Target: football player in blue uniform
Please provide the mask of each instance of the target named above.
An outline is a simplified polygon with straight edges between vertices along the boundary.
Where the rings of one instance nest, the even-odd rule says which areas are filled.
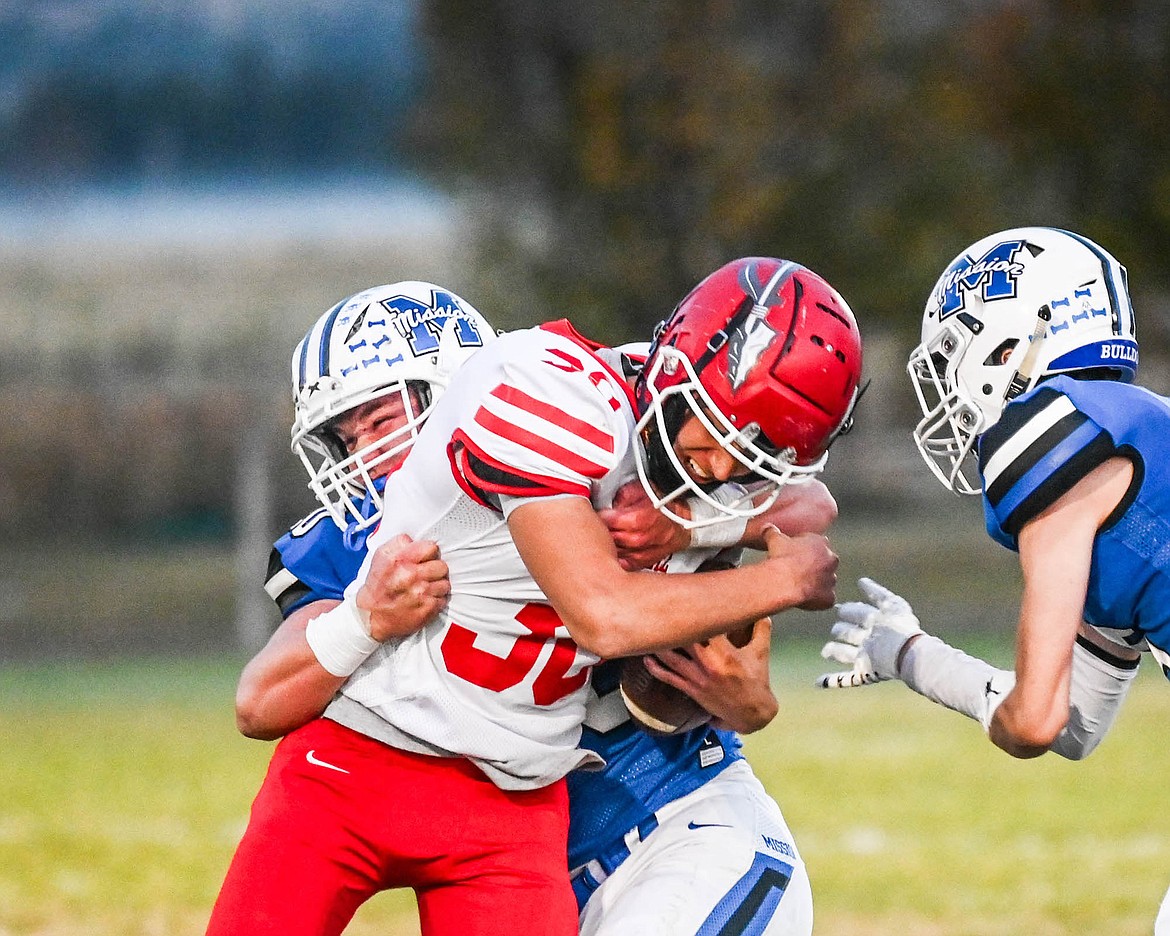
[[[620,660],[595,666],[581,745],[604,757],[606,769],[569,775],[570,833],[568,858],[582,915],[582,933],[677,932],[668,921],[690,916],[692,902],[710,921],[699,932],[734,931],[802,936],[811,931],[812,904],[807,875],[783,818],[744,760],[738,733],[757,730],[771,721],[779,708],[769,685],[770,622],[756,623],[749,644],[738,648],[725,636],[646,659],[648,669],[664,681],[688,692],[713,715],[711,723],[669,735],[651,735],[633,722],[619,692]],[[392,422],[331,440],[321,429],[366,422],[337,421],[359,402],[369,406],[376,399],[341,359],[323,369],[321,390],[305,396],[304,362],[294,361],[294,388],[298,397],[294,444],[310,473],[311,486],[323,506],[282,536],[272,552],[266,590],[282,609],[285,633],[341,601],[366,554],[366,538],[382,514],[377,482],[385,469],[369,464],[371,453],[381,458],[395,447],[377,436],[394,428]],[[687,529],[668,520],[634,481],[603,515],[629,568],[648,567],[690,547],[727,545],[771,522],[788,534],[824,531],[836,517],[836,503],[818,480],[786,488],[763,515],[716,527]],[[320,713],[336,688],[316,667],[272,666],[285,652],[280,633],[245,669],[236,700],[241,731],[253,737],[276,738]],[[433,585],[433,576],[414,572],[434,563],[432,557],[405,553],[393,560],[402,575],[402,591]],[[636,373],[638,353],[632,348],[624,363]],[[736,869],[729,884],[721,883],[727,868]],[[724,559],[738,561],[736,549]]]
[[[980,722],[993,743],[1017,758],[1032,758],[1049,751],[1074,760],[1087,756],[1110,728],[1146,650],[1170,677],[1170,400],[1134,384],[1139,352],[1125,269],[1105,249],[1079,234],[1053,228],[1025,227],[992,234],[963,251],[943,272],[926,303],[920,343],[907,364],[924,415],[914,431],[915,443],[938,480],[957,493],[982,495],[987,530],[993,539],[1019,554],[1023,580],[1014,671],[1001,671],[925,633],[907,601],[867,578],[859,583],[866,601],[843,604],[823,655],[853,668],[821,677],[822,687],[849,687],[890,679]],[[1170,897],[1155,924],[1158,936],[1170,935]]]

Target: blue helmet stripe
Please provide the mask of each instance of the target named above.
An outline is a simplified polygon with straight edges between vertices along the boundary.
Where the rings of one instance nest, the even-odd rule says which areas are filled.
[[[319,375],[328,374],[332,329],[335,322],[342,309],[352,297],[348,297],[337,304],[330,312],[321,332],[320,338]]]
[[[312,330],[308,333],[300,344],[299,353],[299,375],[298,390],[303,390],[307,381],[307,366],[308,352]]]

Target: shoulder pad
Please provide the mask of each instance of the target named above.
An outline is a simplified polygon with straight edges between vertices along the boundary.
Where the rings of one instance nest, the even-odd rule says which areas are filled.
[[[981,437],[979,445],[979,466],[988,505],[1002,529],[1015,537],[1024,524],[1052,504],[1090,471],[1113,455],[1116,449],[1108,433],[1075,405],[1068,396],[1054,389],[1042,387],[1008,404],[998,422]]]

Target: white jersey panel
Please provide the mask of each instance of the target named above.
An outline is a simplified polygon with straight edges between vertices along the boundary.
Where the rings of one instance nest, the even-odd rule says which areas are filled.
[[[386,488],[384,521],[369,539],[369,553],[401,531],[416,539],[435,538],[449,567],[453,594],[444,612],[416,634],[382,645],[341,688],[344,696],[372,712],[397,733],[421,743],[421,749],[469,757],[502,788],[519,789],[542,787],[597,756],[577,749],[588,686],[588,669],[597,658],[577,648],[520,559],[496,500],[509,490],[508,472],[539,487],[531,493],[550,496],[577,493],[598,507],[609,505],[618,486],[636,477],[632,451],[634,414],[623,384],[596,356],[571,338],[541,328],[506,334],[472,357],[452,380],[402,468],[391,477]],[[491,471],[461,470],[449,450],[461,440]],[[359,589],[368,571],[368,557],[349,592]]]
[[[745,761],[739,761],[699,788],[657,811],[658,825],[643,837],[634,829],[628,837],[629,855],[593,892],[580,915],[581,936],[675,936],[679,934],[750,933],[765,936],[808,936],[812,933],[813,903],[809,878],[790,831],[775,801],[766,792]]]

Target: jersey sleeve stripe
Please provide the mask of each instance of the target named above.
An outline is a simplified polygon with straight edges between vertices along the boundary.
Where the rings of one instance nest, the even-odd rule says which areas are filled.
[[[1051,427],[1000,473],[994,484],[985,484],[988,501],[998,509],[1000,503],[1006,499],[1010,500],[1010,493],[1038,466],[1051,472],[1057,470],[1061,464],[1094,438],[1099,429],[1082,414],[1076,413],[1065,417]]]
[[[1074,404],[1067,396],[1059,394],[1011,435],[1002,442],[986,461],[983,471],[985,489],[989,490],[995,486],[1005,470],[1016,464],[1021,455],[1057,423],[1065,417],[1076,412]]]
[[[476,414],[475,421],[479,426],[509,442],[535,453],[545,459],[558,463],[574,473],[585,477],[600,479],[609,469],[604,465],[581,456],[558,444],[497,415],[485,407],[481,407]]]
[[[307,585],[298,581],[275,600],[283,618],[287,618],[291,614],[298,609],[322,598],[320,595],[316,595]]]
[[[1093,469],[1114,455],[1116,450],[1109,435],[1091,422],[1087,422],[1043,459],[1012,488],[996,508],[997,513],[1004,518],[1002,525],[1005,532],[1016,537],[1024,525],[1051,505]]]
[[[298,582],[296,575],[284,567],[269,576],[264,586],[265,591],[274,601],[278,601],[282,594]]]
[[[539,400],[513,386],[504,384],[497,386],[491,394],[498,399],[556,426],[589,443],[610,453],[614,452],[614,441],[611,434],[566,412],[560,408]]]
[[[487,496],[493,494],[501,494],[520,497],[559,494],[569,494],[588,497],[591,491],[587,485],[525,471],[504,465],[484,452],[463,432],[457,430],[447,450],[455,479],[462,489],[474,499],[494,509],[498,509]]]

